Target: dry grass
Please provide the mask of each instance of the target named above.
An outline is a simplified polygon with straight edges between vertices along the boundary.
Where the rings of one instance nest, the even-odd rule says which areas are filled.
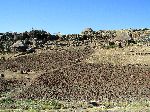
[[[9,80],[10,79],[14,79],[27,78],[32,78],[37,77],[37,73],[33,71],[32,71],[27,74],[21,74],[20,71],[14,72],[7,70],[6,69],[3,73],[5,74],[5,79]]]
[[[134,64],[140,64],[144,65],[145,64],[150,65],[150,54],[147,53],[150,53],[150,47],[144,46],[128,46],[130,47],[123,48],[119,48],[105,49],[99,48],[95,50],[95,54],[94,52],[87,60],[86,58],[86,62],[91,63],[108,63],[108,62],[113,64],[115,65],[119,64],[123,65]],[[142,53],[142,55],[141,55],[137,53]]]
[[[112,107],[107,107],[108,103],[108,102],[105,102],[101,103],[101,105],[97,107],[91,106],[86,102],[78,101],[80,102],[71,102],[57,101],[51,100],[47,101],[39,100],[16,100],[12,103],[7,102],[12,100],[10,99],[6,99],[8,100],[0,100],[2,103],[2,104],[6,106],[6,107],[2,109],[1,107],[0,112],[7,112],[5,111],[11,112],[9,111],[18,112],[22,111],[31,112],[66,112],[149,112],[150,110],[150,103],[149,101],[135,102],[130,102],[132,103],[126,102],[118,102],[120,103],[111,102],[111,103],[109,102],[109,105]],[[9,107],[13,106],[17,108],[14,109]]]
[[[11,53],[7,54],[0,54],[0,60],[3,56],[6,60],[9,59],[13,59],[18,57],[22,54],[20,53]]]

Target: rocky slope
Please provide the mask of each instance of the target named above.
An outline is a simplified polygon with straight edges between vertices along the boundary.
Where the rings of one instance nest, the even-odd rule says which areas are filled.
[[[150,72],[149,67],[145,67],[144,65],[125,65],[127,66],[121,65],[114,65],[111,63],[88,63],[84,60],[89,57],[93,51],[91,48],[86,48],[83,49],[55,51],[36,54],[32,54],[23,56],[5,61],[0,63],[1,70],[6,70],[13,71],[17,73],[16,71],[20,71],[21,68],[28,69],[35,72],[34,78],[30,77],[31,73],[25,74],[21,74],[21,77],[18,79],[13,78],[8,80],[6,78],[6,84],[5,86],[7,91],[12,91],[12,98],[43,99],[41,98],[48,99],[69,100],[127,100],[131,100],[150,99]],[[5,85],[0,85],[3,86]],[[18,89],[15,88],[20,88]]]

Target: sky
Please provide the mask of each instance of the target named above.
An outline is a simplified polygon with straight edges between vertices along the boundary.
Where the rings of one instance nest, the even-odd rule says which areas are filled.
[[[91,28],[94,30],[107,30],[134,28],[150,28],[150,0],[0,0],[0,32],[17,32],[30,31],[32,28],[40,30],[45,30],[51,33],[51,34],[55,33],[60,32],[63,34],[65,34],[80,33],[83,29],[87,28]]]

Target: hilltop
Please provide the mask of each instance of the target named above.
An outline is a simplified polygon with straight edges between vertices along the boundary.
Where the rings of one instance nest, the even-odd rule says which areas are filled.
[[[74,47],[83,46],[94,46],[109,47],[113,47],[117,46],[122,47],[126,46],[130,44],[141,43],[139,44],[144,44],[148,42],[149,42],[150,30],[150,29],[144,28],[146,29],[137,29],[117,30],[104,30],[94,31],[90,28],[87,28],[84,30],[79,34],[72,34],[62,35],[60,32],[55,34],[56,35],[52,35],[48,32],[43,30],[34,30],[34,29],[28,32],[26,31],[22,33],[12,32],[14,33],[5,32],[7,33],[0,33],[0,52],[4,54],[4,53],[25,52],[29,53],[31,52],[35,52],[35,49],[50,49],[48,48],[52,49],[58,47],[62,47],[60,48],[74,46]]]

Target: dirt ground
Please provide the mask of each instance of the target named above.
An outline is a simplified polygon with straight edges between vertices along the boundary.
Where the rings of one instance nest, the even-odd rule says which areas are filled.
[[[93,63],[111,63],[115,65],[127,65],[131,64],[138,65],[150,65],[150,47],[148,46],[141,46],[133,45],[135,46],[130,46],[120,49],[121,48],[107,49],[109,50],[99,48],[95,49],[94,53],[87,59],[86,58],[86,62]]]
[[[123,48],[104,49],[98,48],[94,49],[89,47],[78,49],[55,50],[51,51],[52,50],[27,55],[10,58],[5,61],[1,60],[0,63],[0,70],[4,73],[5,77],[5,91],[12,91],[12,97],[18,99],[18,98],[29,99],[53,99],[65,101],[89,101],[93,100],[100,101],[106,100],[107,101],[127,101],[125,100],[131,101],[150,98],[150,58],[150,48],[143,46],[129,46],[131,47]],[[21,69],[25,70],[30,70],[30,72],[23,74],[19,73]]]

